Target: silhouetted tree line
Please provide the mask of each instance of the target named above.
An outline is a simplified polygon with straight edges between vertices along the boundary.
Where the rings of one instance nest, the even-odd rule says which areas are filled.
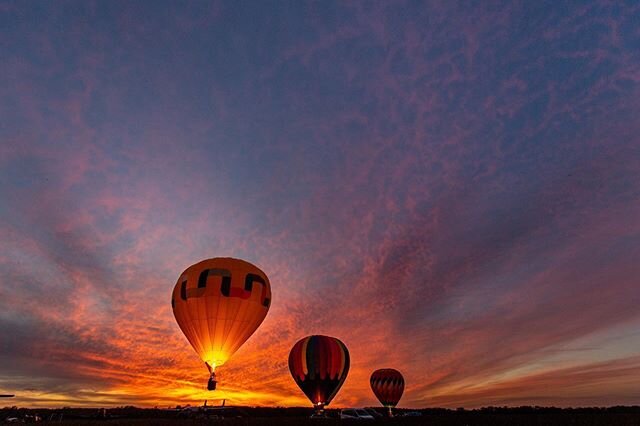
[[[360,424],[339,419],[339,409],[328,409],[329,419],[319,422],[308,418],[314,410],[304,407],[226,407],[224,411],[212,417],[198,416],[183,419],[179,415],[182,410],[176,408],[168,409],[144,409],[130,406],[105,409],[77,408],[45,409],[30,409],[14,407],[6,407],[0,410],[0,424],[12,417],[23,419],[28,423],[37,416],[43,423],[79,425],[119,425],[123,424],[140,425],[213,424],[233,426],[238,425],[281,425],[285,426],[306,425],[322,426],[352,424]],[[399,409],[395,411],[398,416],[392,419],[379,419],[374,422],[380,424],[450,426],[511,426],[515,425],[530,426],[554,425],[593,426],[609,425],[624,426],[640,426],[640,406],[587,407],[573,408],[542,407],[536,406],[522,406],[520,407],[487,407],[476,409],[455,409],[433,408],[415,410]],[[408,413],[412,414],[416,417],[402,417]],[[382,414],[383,408],[374,408]]]

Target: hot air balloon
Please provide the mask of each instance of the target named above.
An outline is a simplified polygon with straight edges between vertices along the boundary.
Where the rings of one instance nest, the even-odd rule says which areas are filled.
[[[383,406],[387,408],[389,416],[392,417],[392,408],[396,406],[402,396],[404,388],[404,379],[401,373],[394,369],[378,369],[371,374],[370,381],[371,387],[374,393]]]
[[[242,260],[230,258],[214,258],[204,260],[189,267],[181,274],[173,290],[171,303],[177,323],[196,352],[204,362],[210,373],[208,389],[213,391],[216,387],[215,368],[223,365],[255,331],[267,315],[271,301],[271,290],[269,280],[264,272],[250,263]]]
[[[344,382],[349,371],[350,361],[349,353],[345,345],[336,338],[320,335],[312,335],[299,340],[292,348],[289,355],[289,369],[295,381],[315,407],[317,416],[323,416],[324,406],[329,404]]]

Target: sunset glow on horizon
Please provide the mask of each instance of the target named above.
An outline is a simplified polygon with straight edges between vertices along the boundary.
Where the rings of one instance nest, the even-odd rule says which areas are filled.
[[[566,406],[639,405],[640,401],[640,35],[640,5],[629,2],[483,2],[473,5],[454,2],[164,2],[25,2],[0,0],[1,44],[0,91],[0,393],[17,395],[3,404],[30,407],[170,406],[208,403],[311,407],[289,373],[288,356],[293,345],[307,335],[335,336],[348,348],[351,364],[346,381],[329,407],[380,406],[368,383],[373,370],[393,367],[404,375],[404,393],[397,407]],[[271,280],[272,301],[262,325],[217,372],[218,391],[206,391],[208,371],[175,322],[171,294],[182,271],[197,262],[214,257],[234,257],[256,264]]]

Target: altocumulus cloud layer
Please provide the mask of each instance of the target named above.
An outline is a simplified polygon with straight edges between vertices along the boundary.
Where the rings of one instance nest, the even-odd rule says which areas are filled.
[[[208,2],[183,4],[155,2],[0,2],[0,52],[0,391],[19,394],[17,403],[28,405],[164,405],[205,400],[205,370],[174,323],[168,296],[181,270],[204,257],[233,256],[253,261],[272,278],[273,306],[261,328],[220,372],[224,387],[216,396],[237,403],[295,405],[307,404],[287,372],[288,348],[303,335],[318,333],[338,336],[352,351],[352,370],[334,406],[374,404],[367,377],[374,368],[396,367],[408,381],[402,406],[467,406],[515,404],[597,405],[638,403],[640,385],[640,263],[640,48],[640,6],[635,2],[482,2],[475,5],[446,2]]]

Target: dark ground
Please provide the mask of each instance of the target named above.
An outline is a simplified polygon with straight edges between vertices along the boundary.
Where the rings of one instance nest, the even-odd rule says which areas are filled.
[[[5,424],[7,418],[16,417],[22,421],[33,422],[35,414],[43,419],[39,424],[74,425],[103,425],[107,426],[132,425],[156,425],[160,426],[181,425],[204,425],[247,426],[254,425],[277,426],[311,425],[318,426],[347,425],[368,423],[384,425],[483,426],[531,425],[540,426],[552,425],[589,426],[611,425],[618,426],[640,426],[640,406],[629,407],[589,408],[567,409],[532,407],[506,408],[496,408],[492,407],[475,410],[457,410],[435,409],[413,410],[415,417],[402,417],[408,410],[398,410],[398,416],[392,419],[379,419],[375,421],[351,421],[338,419],[338,410],[328,410],[328,414],[334,418],[319,420],[309,418],[311,410],[304,408],[267,408],[233,407],[207,414],[196,409],[192,412],[128,407],[104,410],[96,409],[62,409],[54,410],[36,409],[32,410],[12,408],[0,409],[0,424]]]

